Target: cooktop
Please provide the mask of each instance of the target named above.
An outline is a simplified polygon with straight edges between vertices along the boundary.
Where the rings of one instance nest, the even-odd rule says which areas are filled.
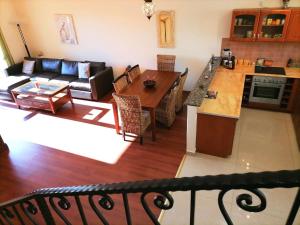
[[[255,66],[255,73],[264,73],[269,74],[282,75],[286,75],[285,70],[283,67],[275,67],[259,66]]]

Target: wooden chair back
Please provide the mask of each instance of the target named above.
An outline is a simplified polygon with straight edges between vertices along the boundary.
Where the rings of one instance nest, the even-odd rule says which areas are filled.
[[[114,88],[116,92],[116,93],[120,93],[123,89],[127,87],[129,83],[128,81],[128,77],[126,73],[123,74],[116,79],[113,83]]]
[[[175,55],[157,55],[157,68],[159,71],[163,71],[174,72],[175,67],[175,63],[176,57]]]
[[[188,69],[187,67],[184,72],[180,75],[178,86],[178,90],[176,98],[176,112],[178,112],[182,109],[183,103],[183,89],[187,76],[189,70]]]
[[[132,82],[139,76],[140,76],[141,73],[139,65],[136,65],[132,67],[128,70],[128,73],[129,81]]]

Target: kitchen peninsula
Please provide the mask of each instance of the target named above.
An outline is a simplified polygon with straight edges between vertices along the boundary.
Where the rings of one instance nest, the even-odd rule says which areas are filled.
[[[238,66],[233,70],[226,69],[220,66],[220,58],[214,58],[209,61],[213,62],[211,72],[208,64],[203,73],[200,77],[198,82],[190,94],[186,102],[188,110],[187,127],[187,152],[199,152],[216,156],[225,157],[231,155],[235,131],[236,123],[240,117],[241,108],[242,106],[264,109],[264,105],[255,105],[247,104],[243,101],[245,89],[244,85],[247,78],[252,76],[273,77],[284,77],[288,80],[293,80],[290,91],[291,95],[286,108],[282,109],[278,108],[279,111],[291,112],[298,139],[298,143],[300,143],[297,127],[299,127],[299,113],[297,110],[300,99],[300,68],[285,68],[286,75],[279,75],[259,73],[254,73],[254,66]],[[207,90],[218,92],[216,99],[212,99],[204,98]]]

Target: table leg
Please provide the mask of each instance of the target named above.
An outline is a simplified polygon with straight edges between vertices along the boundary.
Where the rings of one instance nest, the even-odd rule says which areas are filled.
[[[156,119],[155,112],[155,108],[154,108],[150,110],[151,118],[152,135],[152,141],[155,141],[156,139]]]
[[[112,105],[114,117],[115,125],[115,129],[117,134],[121,133],[120,132],[119,119],[118,114],[118,110],[117,106],[115,102],[113,102]]]
[[[72,97],[71,92],[69,88],[69,86],[67,89],[67,93],[70,101],[72,105],[74,105]]]
[[[15,96],[14,92],[11,92],[12,98],[13,96],[14,101],[18,108],[19,109],[20,109],[20,105],[18,104],[16,99],[17,97],[17,95]]]
[[[52,102],[52,97],[50,97],[48,98],[51,110],[54,115],[56,113],[53,101]]]

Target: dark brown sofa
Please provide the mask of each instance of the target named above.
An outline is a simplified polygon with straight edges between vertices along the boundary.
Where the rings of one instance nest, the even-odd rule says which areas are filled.
[[[45,81],[69,84],[72,96],[72,97],[77,98],[93,100],[98,100],[113,89],[112,83],[113,81],[113,72],[112,67],[106,67],[105,62],[98,62],[84,61],[90,63],[90,77],[86,79],[80,78],[78,76],[78,61],[74,61],[49,58],[24,58],[28,60],[34,60],[35,64],[33,74],[22,74],[23,62],[13,65],[6,69],[8,75],[8,79],[13,80],[9,84],[0,85],[0,98],[11,98],[10,94],[10,90],[17,86],[30,80],[35,81]],[[14,78],[19,83],[13,83]]]

